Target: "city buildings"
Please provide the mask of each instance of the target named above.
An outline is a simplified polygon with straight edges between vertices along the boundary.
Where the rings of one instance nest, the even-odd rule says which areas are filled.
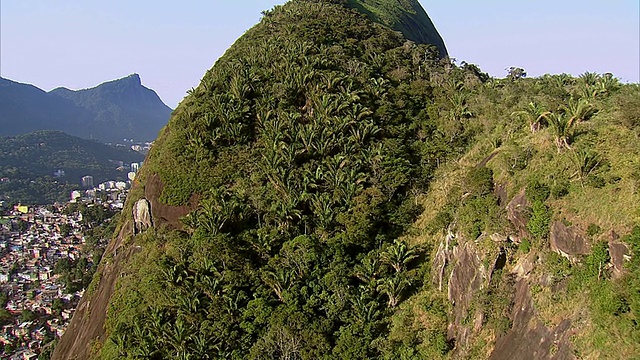
[[[70,289],[68,282],[56,269],[56,265],[61,261],[76,265],[84,260],[87,268],[96,267],[91,256],[87,255],[88,248],[99,246],[104,247],[109,239],[104,239],[98,243],[87,243],[86,233],[88,225],[81,212],[67,209],[68,203],[42,206],[18,206],[0,213],[0,299],[6,294],[4,308],[0,309],[0,358],[35,358],[46,344],[63,334],[84,291],[84,288]],[[77,208],[103,207],[111,211],[121,209],[126,198],[128,184],[114,181],[101,184],[106,189],[92,188],[83,192],[77,191],[72,194]]]

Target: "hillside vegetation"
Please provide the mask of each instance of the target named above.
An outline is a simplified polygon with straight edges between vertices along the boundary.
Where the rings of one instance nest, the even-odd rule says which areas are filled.
[[[428,15],[417,0],[399,0],[395,1],[385,0],[347,0],[346,5],[368,15],[375,22],[380,23],[403,33],[404,37],[414,42],[434,45],[437,49],[441,58],[448,56],[444,42],[438,33],[434,25]]]
[[[152,149],[130,195],[120,227],[70,327],[53,358],[90,357],[105,359],[217,358],[286,359],[507,359],[517,355],[531,359],[631,358],[640,354],[640,301],[639,262],[634,255],[640,245],[640,171],[639,85],[622,85],[609,74],[549,75],[529,80],[515,73],[505,79],[492,79],[474,65],[442,61],[432,46],[416,43],[336,1],[295,0],[266,12],[262,21],[238,40],[182,102]],[[154,226],[144,231],[131,215],[141,202],[150,201]],[[80,341],[86,333],[96,334],[90,343]],[[176,222],[169,218],[180,212],[187,214]]]

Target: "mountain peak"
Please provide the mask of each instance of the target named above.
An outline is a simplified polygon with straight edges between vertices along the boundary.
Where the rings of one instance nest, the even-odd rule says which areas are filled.
[[[74,90],[62,87],[46,92],[31,85],[19,83],[4,79],[0,79],[0,117],[1,128],[0,135],[12,135],[44,129],[54,129],[66,131],[72,135],[88,138],[95,137],[103,141],[114,142],[132,138],[143,141],[153,140],[162,126],[166,124],[171,112],[154,91],[143,86],[139,74],[134,73],[122,78],[112,80],[90,88]]]
[[[142,86],[141,81],[139,74],[135,73],[133,73],[123,78],[112,81],[115,82],[121,82],[136,86]]]
[[[408,39],[417,43],[434,45],[437,49],[441,58],[448,56],[447,50],[443,40],[429,16],[418,0],[347,0],[347,6],[367,15],[372,21],[380,23],[400,32]]]

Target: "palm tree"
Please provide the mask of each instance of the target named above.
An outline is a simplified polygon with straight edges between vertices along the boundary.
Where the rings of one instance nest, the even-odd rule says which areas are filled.
[[[189,294],[183,294],[176,299],[179,304],[178,311],[185,316],[194,315],[198,313],[200,307],[199,292],[194,291]]]
[[[570,149],[569,143],[571,142],[575,125],[575,122],[571,122],[567,115],[561,112],[559,113],[546,112],[539,116],[545,119],[549,124],[553,132],[555,137],[555,142],[559,153],[564,149]]]
[[[370,80],[370,91],[374,98],[379,99],[383,99],[386,97],[387,93],[387,88],[386,88],[389,83],[389,81],[383,78],[373,78],[371,79]]]
[[[158,351],[157,343],[154,338],[154,334],[146,326],[146,324],[143,325],[141,321],[136,321],[134,323],[133,332],[134,342],[136,345],[133,354],[135,358],[149,359],[154,357],[154,356]]]
[[[456,92],[450,100],[452,107],[450,111],[451,116],[453,120],[457,121],[461,121],[462,119],[471,117],[473,115],[469,109],[467,102],[468,94],[463,92]]]
[[[599,94],[606,94],[611,92],[617,88],[620,84],[617,78],[615,78],[612,73],[607,73],[601,76],[596,85]]]
[[[189,276],[187,269],[181,264],[168,264],[163,266],[161,271],[164,278],[170,285],[174,285],[179,287],[182,286],[185,281]]]
[[[291,272],[284,269],[280,268],[275,271],[268,271],[264,272],[262,277],[264,282],[272,289],[280,302],[284,302],[283,292],[289,289],[291,285]]]
[[[364,323],[371,323],[380,315],[380,311],[378,311],[378,303],[372,300],[365,290],[361,291],[359,296],[354,296],[350,298],[350,301],[355,314],[354,314],[356,318]]]
[[[577,122],[586,121],[595,114],[597,110],[588,100],[584,99],[577,99],[571,98],[568,105],[563,108],[565,113],[569,116],[571,121]]]
[[[173,353],[179,357],[184,357],[187,347],[187,343],[189,340],[191,335],[191,331],[188,326],[180,316],[172,325],[167,327],[166,330],[165,337],[169,345],[176,351]]]
[[[533,133],[537,132],[540,128],[542,118],[541,117],[542,114],[545,113],[544,109],[538,104],[534,102],[530,102],[526,110],[517,111],[512,113],[511,116],[527,120],[531,131]]]
[[[578,93],[581,97],[588,98],[595,98],[599,95],[607,92],[613,88],[617,84],[617,80],[613,78],[612,74],[606,74],[604,77],[594,72],[585,72],[584,74],[580,75],[578,85]]]
[[[311,206],[312,210],[317,217],[322,228],[327,229],[333,220],[334,212],[332,205],[332,201],[329,195],[325,193],[319,194],[313,194],[311,198]]]
[[[378,278],[379,272],[379,268],[378,259],[374,257],[374,258],[367,257],[359,264],[354,267],[355,276],[364,283],[368,286],[373,285],[374,289]]]
[[[385,263],[391,265],[397,273],[403,270],[406,265],[414,259],[418,257],[418,254],[414,250],[409,248],[406,242],[396,240],[394,244],[388,247],[381,255],[381,260]]]
[[[399,274],[397,274],[394,276],[389,278],[381,279],[378,282],[377,290],[382,293],[386,295],[389,299],[387,303],[387,307],[395,307],[399,303],[402,293],[406,287],[411,283]]]
[[[197,333],[192,336],[193,345],[190,349],[193,353],[198,359],[210,359],[208,352],[209,352],[209,345],[210,341],[205,335],[201,333]]]
[[[571,99],[568,106],[564,107],[560,112],[546,112],[540,115],[540,118],[544,118],[548,122],[552,129],[554,134],[557,148],[559,153],[563,149],[571,149],[570,144],[573,138],[576,125],[580,122],[587,120],[597,111],[587,100],[581,99],[579,100]]]
[[[577,176],[583,187],[584,185],[584,180],[591,174],[601,165],[602,159],[599,154],[595,151],[588,149],[581,149],[574,152],[574,157],[571,159],[576,166],[577,169],[573,176]]]
[[[120,331],[117,331],[110,337],[111,341],[115,344],[118,351],[120,357],[127,357],[127,349],[129,344],[130,336],[128,329],[117,329]]]

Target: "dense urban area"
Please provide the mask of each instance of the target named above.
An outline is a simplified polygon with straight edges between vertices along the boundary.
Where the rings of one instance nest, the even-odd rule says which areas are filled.
[[[0,319],[2,329],[0,335],[1,357],[9,359],[24,359],[47,358],[57,340],[64,332],[79,301],[90,282],[115,224],[115,217],[123,206],[130,182],[107,181],[94,186],[92,176],[86,176],[82,179],[83,191],[76,190],[71,193],[69,202],[34,206],[2,204],[0,222]],[[138,164],[131,170],[137,170]]]

